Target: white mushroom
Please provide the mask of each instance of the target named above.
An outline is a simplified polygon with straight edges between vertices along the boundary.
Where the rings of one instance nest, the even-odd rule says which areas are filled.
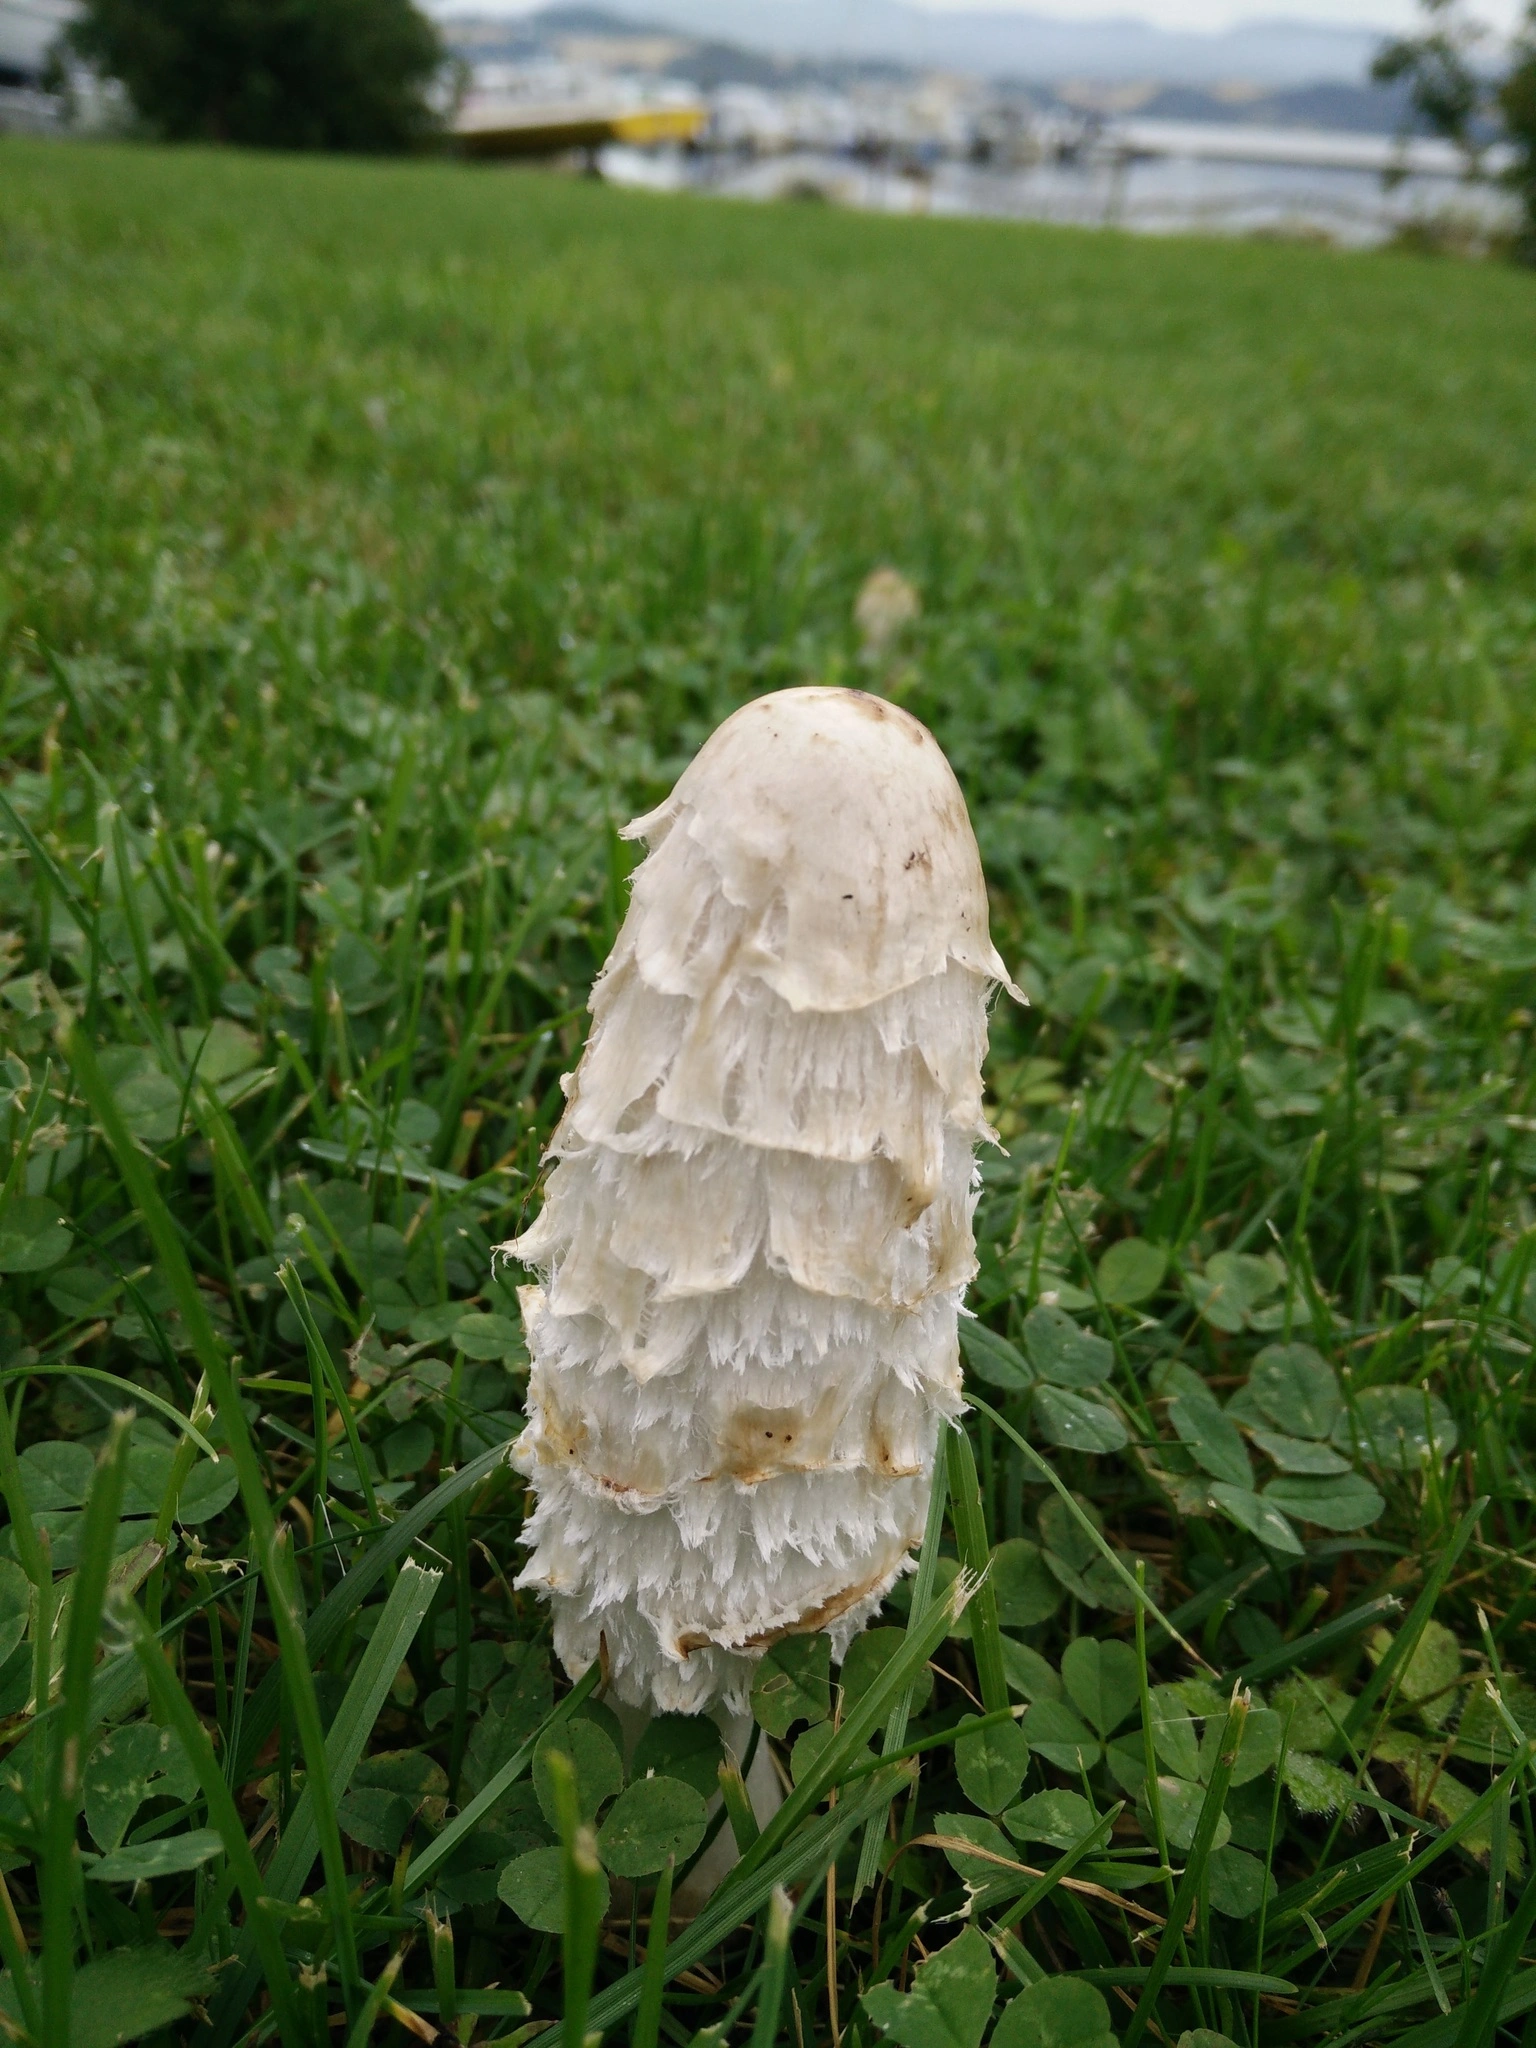
[[[550,1597],[557,1653],[574,1676],[605,1651],[618,1698],[660,1710],[742,1709],[760,1653],[784,1635],[827,1628],[838,1656],[876,1610],[921,1537],[941,1425],[962,1406],[956,1320],[974,1262],[975,1144],[986,1136],[980,1076],[991,987],[1011,984],[988,935],[985,883],[962,795],[937,742],[907,713],[860,692],[808,687],[755,700],[718,728],[660,807],[627,829],[649,845],[622,930],[592,994],[593,1034],[568,1088],[542,1215],[508,1250],[541,1276],[520,1294],[532,1358],[527,1425],[512,1454],[537,1496],[524,1536],[533,1553],[518,1582]]]
[[[861,638],[861,652],[867,660],[875,661],[891,650],[906,628],[921,615],[921,602],[918,592],[899,571],[887,565],[876,568],[866,577],[856,597],[853,616]]]

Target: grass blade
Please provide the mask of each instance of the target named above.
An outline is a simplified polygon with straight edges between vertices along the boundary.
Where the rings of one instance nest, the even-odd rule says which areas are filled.
[[[290,1969],[278,1928],[263,1900],[265,1889],[240,1815],[199,1717],[165,1658],[160,1642],[140,1610],[131,1606],[127,1609],[134,1636],[134,1649],[158,1714],[176,1733],[196,1774],[211,1824],[219,1831],[236,1885],[244,1901],[247,1927],[255,1944],[279,2024],[281,2039],[301,2040],[301,2023],[292,1997]]]
[[[1288,1979],[1257,1972],[1214,1966],[1174,1965],[1165,1972],[1162,1981],[1168,1986],[1222,1990],[1240,1993],[1294,1998],[1299,1990],[1296,1983]],[[1105,1988],[1121,1985],[1129,1987],[1144,1984],[1150,1973],[1150,1966],[1106,1967],[1088,1965],[1073,1974]]]
[[[895,1793],[892,1787],[877,1783],[861,1796],[844,1801],[802,1829],[770,1859],[728,1889],[724,1884],[689,1928],[671,1943],[665,1963],[668,1981],[704,1959],[733,1929],[751,1919],[769,1901],[775,1890],[814,1886],[846,1842],[870,1817],[882,1813]],[[587,2018],[592,2029],[607,2031],[635,2008],[641,1994],[644,1970],[636,1969],[600,1993],[593,2001]],[[910,1766],[893,1765],[890,1772],[903,1785],[913,1782]]]
[[[759,1839],[722,1881],[721,1893],[736,1889],[765,1864],[807,1816],[811,1814],[859,1756],[893,1699],[912,1682],[967,1605],[975,1585],[962,1571],[943,1599],[908,1629],[902,1648],[893,1656],[823,1752],[764,1829]]]
[[[116,1418],[95,1469],[85,1509],[78,1568],[73,1579],[57,1718],[44,1718],[42,1699],[32,1739],[49,1741],[48,1795],[44,1822],[41,1884],[43,2037],[54,2048],[70,2048],[75,1946],[73,1921],[79,1857],[74,1833],[81,1795],[92,1676],[125,1484],[131,1415]]]
[[[29,1581],[41,1597],[50,1597],[52,1584],[51,1565],[33,1518],[26,1494],[16,1448],[13,1418],[8,1400],[0,1391],[0,1491],[7,1507],[16,1555]]]
[[[152,1389],[105,1370],[81,1365],[38,1362],[27,1366],[0,1370],[0,1384],[37,1377],[59,1376],[86,1380],[109,1387],[128,1398],[135,1406],[147,1406],[211,1460],[217,1460],[217,1451],[200,1429],[169,1401]]]
[[[1468,2048],[1465,2033],[1470,2011],[1464,2007],[1447,2015],[1427,2021],[1400,2036],[1394,2048]],[[1536,1968],[1528,1969],[1506,1981],[1497,2009],[1496,2024],[1505,2025],[1536,2007]]]
[[[1474,1501],[1460,1519],[1401,1628],[1395,1632],[1391,1645],[1344,1717],[1344,1734],[1350,1738],[1360,1733],[1376,1704],[1415,1650],[1439,1600],[1440,1595],[1489,1503],[1486,1495]]]
[[[506,1467],[505,1447],[498,1445],[460,1468],[422,1500],[366,1539],[362,1553],[351,1562],[345,1577],[308,1616],[304,1626],[304,1643],[312,1664],[319,1665],[331,1651],[349,1620],[381,1579],[452,1503]],[[245,1708],[241,1743],[232,1777],[235,1783],[244,1782],[253,1767],[255,1758],[276,1725],[282,1685],[281,1671],[274,1666],[264,1675]]]
[[[993,1911],[1006,1903],[1008,1923],[1016,1922],[1027,1916],[1048,1898],[1086,1857],[1105,1844],[1112,1832],[1114,1821],[1124,1809],[1123,1800],[1100,1814],[1066,1850],[1038,1875],[1013,1864],[976,1889],[972,1902],[972,1912]]]
[[[404,1963],[404,1952],[397,1952],[388,1961],[375,1982],[369,1989],[356,2020],[347,2038],[347,2048],[366,2048],[373,2041],[380,2016],[385,2013],[392,2000],[393,1989]]]
[[[924,1537],[907,1621],[909,1630],[926,1611],[932,1598],[947,1501],[948,1481],[947,1461],[935,1459]],[[904,1745],[917,1680],[914,1674],[891,1708],[882,1747],[885,1756],[892,1758]],[[877,1815],[866,1828],[853,1893],[855,1903],[874,1880],[878,1871],[882,1836],[881,1819]]]
[[[458,1992],[454,1933],[451,1919],[441,1919],[428,1907],[423,1914],[430,1947],[438,2016],[445,2029],[453,2029],[458,2018]]]
[[[574,1767],[557,1749],[548,1754],[548,1765],[560,1826],[564,1904],[562,1940],[563,1985],[564,1989],[562,2031],[563,2048],[586,2048],[587,2017],[598,1952],[604,1881],[592,1827],[581,1820],[578,1808]]]
[[[146,1162],[134,1142],[83,1030],[76,1024],[65,1033],[63,1044],[71,1069],[107,1140],[125,1187],[150,1235],[209,1389],[235,1465],[282,1655],[280,1683],[288,1690],[306,1762],[335,1920],[339,1970],[350,2010],[358,2005],[358,1972],[346,1882],[345,1862],[324,1763],[324,1735],[299,1608],[280,1561],[278,1534],[236,1386],[195,1281],[182,1241]]]
[[[969,1608],[976,1672],[983,1704],[988,1713],[1006,1710],[1010,1699],[1004,1669],[995,1590],[989,1572],[991,1554],[974,1456],[965,1428],[956,1426],[947,1431],[946,1461],[952,1518],[961,1560],[977,1583]]]
[[[789,1895],[783,1888],[776,1888],[769,1903],[764,1959],[759,1980],[757,2010],[749,2048],[772,2048],[778,2037],[778,2023],[783,1995],[793,1910]]]
[[[399,1667],[408,1653],[441,1582],[442,1573],[406,1561],[337,1712],[326,1741],[325,1762],[328,1781],[336,1798],[344,1796]],[[317,1852],[319,1830],[307,1786],[264,1876],[266,1894],[285,1901],[296,1898]]]
[[[1536,1882],[1528,1882],[1512,1915],[1489,1947],[1477,1991],[1466,2012],[1457,2039],[1458,2048],[1487,2048],[1500,2024],[1506,1994],[1521,1960],[1523,1948],[1536,1924]]]
[[[442,1573],[405,1562],[328,1732],[323,1759],[327,1788],[333,1803],[344,1797],[395,1676],[411,1647],[441,1582]],[[262,1895],[285,1904],[295,1902],[314,1863],[320,1841],[320,1825],[309,1779],[262,1878]],[[244,2012],[257,1984],[257,1967],[253,1961],[229,1979],[218,2003],[215,2024],[221,2039]]]
[[[1009,1437],[1058,1495],[1081,1528],[1134,1597],[1137,1604],[1205,1671],[1212,1670],[1207,1660],[1162,1613],[1091,1520],[1085,1515],[1076,1499],[1048,1461],[1000,1414],[972,1390],[967,1390],[967,1399],[972,1407],[985,1414]]]
[[[403,1880],[402,1896],[410,1898],[420,1891],[436,1870],[529,1767],[538,1744],[547,1731],[563,1722],[597,1687],[601,1669],[595,1662],[507,1763],[408,1867]]]
[[[1122,2039],[1122,2048],[1135,2048],[1152,2018],[1158,1995],[1173,1965],[1192,1908],[1198,1898],[1249,1711],[1247,1695],[1235,1692],[1228,1710],[1219,1753],[1205,1790],[1186,1864],[1152,1964],[1148,1970],[1137,2005]]]
[[[736,1844],[738,1855],[746,1853],[758,1839],[761,1831],[739,1764],[731,1757],[722,1760],[717,1769],[717,1781],[720,1787],[723,1806]]]
[[[1244,1684],[1257,1684],[1310,1662],[1361,1634],[1374,1624],[1387,1622],[1401,1610],[1401,1603],[1395,1596],[1385,1595],[1362,1604],[1338,1616],[1307,1634],[1260,1655],[1241,1666],[1233,1675]]]
[[[642,1973],[641,1991],[631,2038],[631,2048],[657,2048],[666,1976],[666,1962],[675,1858],[669,1855],[659,1876],[653,1896],[648,1939]]]
[[[340,1414],[365,1501],[369,1522],[377,1527],[379,1520],[378,1504],[347,1390],[313,1315],[304,1287],[292,1262],[285,1259],[277,1274],[303,1330],[307,1354],[318,1386],[328,1387]],[[316,1427],[317,1476],[322,1472],[324,1427]],[[323,1478],[317,1477],[317,1484],[323,1488]]]

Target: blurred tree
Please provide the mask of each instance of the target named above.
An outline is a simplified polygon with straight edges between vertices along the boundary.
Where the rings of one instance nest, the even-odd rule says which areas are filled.
[[[87,0],[66,35],[69,48],[81,59],[122,84],[143,122],[166,140],[207,140],[273,148],[391,152],[417,145],[441,126],[427,93],[446,55],[436,28],[409,0]]]
[[[1508,179],[1521,198],[1524,222],[1521,250],[1524,260],[1536,264],[1536,5],[1529,8],[1524,29],[1513,46],[1513,62],[1498,88],[1498,106],[1507,133],[1516,147],[1516,159]]]
[[[1509,46],[1506,70],[1482,60],[1489,31],[1456,0],[1421,0],[1427,25],[1422,35],[1396,39],[1383,46],[1372,65],[1372,76],[1382,83],[1408,82],[1412,106],[1431,130],[1453,142],[1465,157],[1469,177],[1484,176],[1484,153],[1495,135],[1512,145],[1513,161],[1501,175],[1520,200],[1523,221],[1516,252],[1527,262],[1536,262],[1536,0],[1528,0],[1524,24]]]

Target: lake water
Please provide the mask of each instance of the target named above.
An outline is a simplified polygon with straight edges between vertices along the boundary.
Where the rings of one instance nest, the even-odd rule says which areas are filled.
[[[946,159],[911,172],[811,149],[758,158],[721,152],[652,151],[612,145],[598,153],[601,174],[615,183],[665,190],[691,189],[744,200],[817,199],[877,212],[1018,219],[1166,234],[1188,232],[1311,237],[1357,248],[1381,244],[1412,224],[1455,218],[1477,233],[1495,231],[1512,217],[1508,197],[1439,170],[1414,172],[1389,189],[1378,170],[1350,163],[1211,160],[1177,153],[1145,155],[1107,150],[1077,162],[1046,161],[1026,168],[995,168]],[[1298,153],[1317,140],[1297,134]]]

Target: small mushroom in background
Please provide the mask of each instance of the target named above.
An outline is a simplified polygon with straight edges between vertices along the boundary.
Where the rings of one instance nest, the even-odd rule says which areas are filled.
[[[905,629],[921,615],[922,606],[918,591],[897,569],[881,565],[864,579],[855,600],[853,617],[860,636],[861,651],[866,660],[877,661],[893,648]]]
[[[662,805],[627,829],[648,846],[620,934],[592,994],[593,1032],[568,1089],[541,1216],[507,1251],[541,1276],[520,1294],[532,1361],[527,1425],[512,1454],[537,1497],[524,1534],[533,1554],[517,1581],[551,1600],[556,1651],[573,1677],[605,1654],[614,1697],[639,1709],[742,1714],[758,1657],[785,1635],[826,1629],[838,1657],[876,1611],[922,1536],[940,1430],[963,1406],[956,1323],[974,1260],[975,1145],[992,1135],[981,1112],[988,998],[998,982],[1018,996],[990,940],[982,868],[960,788],[933,736],[906,712],[858,691],[805,687],[754,700],[715,731]]]

